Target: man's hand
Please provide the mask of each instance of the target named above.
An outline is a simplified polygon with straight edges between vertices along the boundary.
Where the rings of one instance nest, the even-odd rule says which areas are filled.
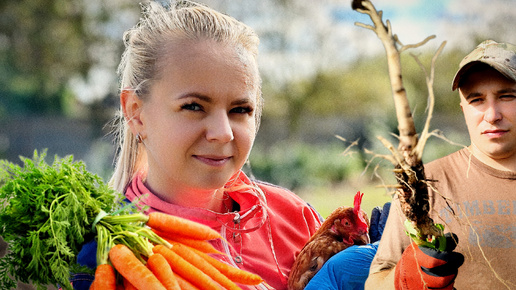
[[[459,268],[464,263],[464,256],[457,252],[453,252],[457,244],[458,240],[457,235],[446,233],[446,251],[441,251],[417,245],[413,243],[407,247],[402,256],[395,269],[395,288],[404,290],[423,289],[453,289],[454,282]]]
[[[373,243],[380,240],[389,214],[391,203],[387,202],[381,207],[377,207],[373,208],[370,221],[370,228],[369,230],[370,242]]]

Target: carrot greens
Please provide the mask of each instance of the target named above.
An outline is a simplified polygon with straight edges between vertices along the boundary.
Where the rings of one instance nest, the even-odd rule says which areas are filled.
[[[11,277],[26,283],[32,282],[41,290],[44,285],[57,284],[69,290],[69,278],[72,265],[76,263],[76,256],[87,237],[93,235],[92,222],[100,211],[110,212],[117,204],[116,200],[120,195],[107,187],[98,176],[87,171],[83,162],[73,162],[73,157],[58,158],[50,165],[45,162],[46,152],[40,154],[36,151],[31,159],[22,157],[23,167],[0,159],[0,235],[9,245],[9,251],[0,261],[0,289],[16,288],[15,282]]]
[[[7,254],[0,259],[0,289],[15,289],[17,281],[34,284],[38,289],[44,289],[48,285],[59,285],[62,289],[72,290],[70,279],[71,273],[89,273],[95,276],[95,285],[108,282],[112,286],[112,271],[135,284],[149,282],[151,286],[139,286],[146,289],[165,289],[147,266],[149,258],[156,254],[152,251],[157,247],[170,250],[174,246],[164,238],[195,239],[189,244],[196,245],[206,243],[200,248],[209,253],[221,254],[210,245],[208,240],[221,239],[219,233],[208,227],[195,222],[157,212],[146,214],[140,212],[147,207],[126,202],[123,195],[111,189],[96,175],[87,171],[84,162],[73,160],[73,155],[63,158],[55,157],[52,164],[45,163],[46,151],[40,154],[36,150],[32,158],[22,158],[22,166],[0,159],[0,235],[9,245]],[[98,271],[77,264],[77,257],[84,244],[94,239],[97,244],[97,269],[102,266]],[[206,259],[199,256],[196,261],[198,267],[210,270],[213,276],[229,285],[236,285],[220,273]],[[196,272],[204,273],[186,261],[182,267],[193,268]],[[238,276],[251,274],[241,270],[234,281],[242,281]],[[188,247],[176,241],[175,247],[183,249]],[[165,271],[173,279],[172,265]],[[217,285],[207,275],[210,285]],[[180,269],[179,273],[186,273],[186,269]],[[250,282],[261,281],[261,277]],[[163,238],[157,233],[163,232]],[[119,254],[123,248],[124,255]],[[127,264],[129,255],[131,263]]]

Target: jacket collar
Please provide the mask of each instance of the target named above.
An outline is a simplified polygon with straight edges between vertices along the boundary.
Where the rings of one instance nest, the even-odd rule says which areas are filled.
[[[234,232],[250,232],[259,228],[264,224],[267,217],[266,206],[266,202],[260,196],[258,186],[251,181],[241,170],[232,177],[224,187],[230,198],[239,205],[239,211],[224,213],[220,213],[202,208],[190,207],[185,207],[166,202],[155,195],[146,187],[142,180],[141,175],[137,175],[128,186],[125,195],[131,202],[135,202],[140,209],[143,208],[146,213],[158,211],[192,220],[206,225],[217,230],[224,226]]]

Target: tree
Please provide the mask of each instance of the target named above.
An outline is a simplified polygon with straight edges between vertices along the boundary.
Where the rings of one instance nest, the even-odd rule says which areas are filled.
[[[91,69],[107,64],[114,71],[115,53],[109,53],[120,47],[122,41],[115,41],[109,34],[108,26],[119,11],[125,5],[123,0],[110,2],[102,0],[93,1],[41,0],[3,0],[0,5],[0,93],[3,97],[0,101],[0,112],[7,114],[47,113],[59,114],[63,112],[67,96],[72,98],[76,95],[70,92],[70,78],[87,78]],[[114,59],[110,61],[105,61],[110,57]],[[122,39],[119,33],[116,38]]]

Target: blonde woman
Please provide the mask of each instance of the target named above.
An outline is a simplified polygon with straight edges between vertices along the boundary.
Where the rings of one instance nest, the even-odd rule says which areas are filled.
[[[270,184],[250,180],[241,170],[248,157],[258,129],[262,107],[261,82],[257,66],[258,38],[252,29],[238,21],[204,6],[190,2],[182,1],[165,8],[156,2],[144,3],[142,17],[138,24],[124,35],[126,48],[119,68],[120,84],[121,117],[119,134],[120,146],[115,171],[110,184],[132,201],[141,197],[149,211],[159,211],[189,219],[207,225],[220,232],[227,241],[216,241],[213,246],[228,255],[218,257],[231,265],[262,276],[265,282],[256,289],[286,289],[288,275],[296,255],[322,222],[316,211],[290,191]]]

